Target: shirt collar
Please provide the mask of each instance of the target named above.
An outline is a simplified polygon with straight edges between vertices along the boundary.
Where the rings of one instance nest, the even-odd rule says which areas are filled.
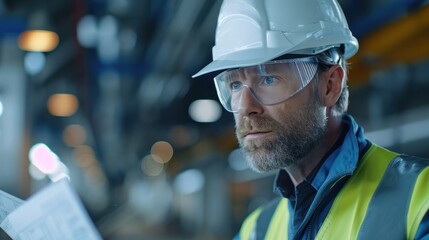
[[[367,150],[368,143],[364,136],[364,131],[362,127],[358,125],[351,115],[345,114],[343,117],[343,121],[348,129],[341,143],[335,145],[323,162],[312,172],[306,180],[311,181],[311,185],[318,191],[323,185],[341,177],[345,175],[350,175],[356,167],[360,155]],[[274,183],[274,192],[288,198],[294,195],[295,189],[293,184],[287,172],[283,169],[278,171]]]

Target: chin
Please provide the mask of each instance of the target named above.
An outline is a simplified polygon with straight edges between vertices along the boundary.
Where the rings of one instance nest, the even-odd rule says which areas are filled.
[[[275,164],[265,157],[261,157],[261,155],[263,156],[267,156],[267,154],[263,152],[258,152],[257,154],[254,150],[253,152],[246,152],[246,159],[251,169],[256,172],[261,173],[265,173],[273,171],[279,169],[279,167],[275,166]]]
[[[258,165],[254,164],[250,164],[252,170],[258,173],[267,173],[272,172],[278,170],[278,168],[273,168],[271,167]]]

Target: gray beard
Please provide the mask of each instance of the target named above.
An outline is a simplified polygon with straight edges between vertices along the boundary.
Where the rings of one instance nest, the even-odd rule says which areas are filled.
[[[248,162],[252,169],[258,172],[268,172],[273,170],[291,167],[298,165],[312,150],[320,145],[326,134],[327,128],[327,119],[324,110],[319,101],[316,100],[293,113],[293,117],[283,118],[284,122],[280,123],[270,118],[262,117],[254,117],[246,123],[236,129],[237,137],[242,150]],[[277,136],[263,140],[265,141],[255,140],[245,142],[239,133],[247,125],[252,126],[256,128],[273,130]],[[292,116],[289,114],[286,116]]]

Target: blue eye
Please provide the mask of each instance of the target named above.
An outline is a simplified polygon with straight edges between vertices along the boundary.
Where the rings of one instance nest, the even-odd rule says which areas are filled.
[[[232,90],[233,91],[241,89],[242,83],[238,81],[236,81],[231,83],[230,83],[229,87],[231,91]]]
[[[270,85],[276,82],[277,80],[275,77],[271,76],[264,76],[263,79],[263,84]]]
[[[229,86],[229,88],[233,91],[240,90],[242,84],[240,83],[242,82],[232,82]]]

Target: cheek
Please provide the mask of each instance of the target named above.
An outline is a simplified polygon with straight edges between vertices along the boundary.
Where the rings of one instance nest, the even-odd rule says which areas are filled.
[[[297,109],[303,104],[293,100],[296,100],[294,99],[289,99],[288,101],[275,105],[267,107],[266,111],[265,112],[267,116],[268,116],[277,122],[283,123],[287,123],[287,119],[293,118],[297,110]]]
[[[276,105],[270,106],[266,109],[273,118],[277,115],[278,116],[285,116],[291,117],[295,114],[301,110],[311,102],[313,102],[314,94],[314,85],[313,87],[314,82],[310,82],[310,84],[291,98],[284,102]]]

